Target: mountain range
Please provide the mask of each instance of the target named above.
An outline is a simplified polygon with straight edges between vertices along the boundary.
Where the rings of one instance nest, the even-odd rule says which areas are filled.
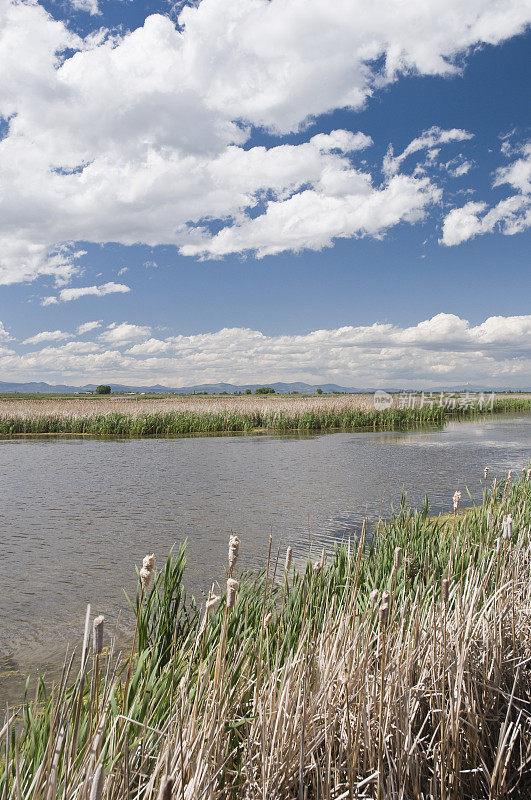
[[[346,387],[334,384],[325,384],[313,385],[302,382],[285,383],[280,381],[266,384],[254,384],[236,385],[228,383],[204,384],[173,388],[161,385],[141,386],[129,386],[109,383],[113,392],[122,393],[159,393],[182,394],[205,393],[211,394],[244,392],[248,389],[254,392],[258,388],[267,385],[274,389],[277,394],[288,394],[294,392],[305,394],[311,394],[320,389],[325,393],[371,393],[375,391],[373,387],[359,388]],[[63,385],[53,385],[43,382],[33,382],[21,383],[0,381],[0,393],[25,393],[60,394],[87,393],[96,390],[96,384],[87,384],[83,386]],[[424,391],[430,391],[435,393],[443,391],[460,392],[485,392],[492,391],[491,387],[465,385],[450,387],[432,387],[428,389],[424,386]],[[512,391],[510,387],[498,387],[493,391],[501,392]],[[398,392],[404,389],[388,387],[385,389],[390,392]],[[529,391],[520,388],[520,392]],[[415,391],[410,388],[406,391]]]

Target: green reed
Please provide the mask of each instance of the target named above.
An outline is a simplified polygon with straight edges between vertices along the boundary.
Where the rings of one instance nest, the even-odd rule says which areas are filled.
[[[403,503],[390,521],[379,525],[372,537],[339,545],[325,557],[299,555],[287,573],[270,559],[262,574],[242,573],[235,608],[227,610],[224,599],[209,616],[184,590],[185,546],[170,554],[147,592],[140,590],[132,604],[137,624],[138,651],[120,661],[109,651],[99,660],[89,654],[75,679],[68,658],[60,683],[50,689],[43,680],[1,734],[0,797],[16,799],[156,800],[166,780],[173,782],[173,797],[249,798],[274,797],[285,800],[307,793],[309,798],[370,797],[395,798],[398,784],[407,796],[477,798],[527,797],[531,787],[527,743],[531,730],[531,678],[527,669],[531,628],[528,600],[531,583],[531,482],[527,471],[519,481],[505,479],[485,488],[483,503],[453,515],[430,518],[427,505],[416,512]],[[510,536],[504,538],[502,521],[512,514]],[[450,582],[449,597],[440,598],[443,578]],[[440,727],[444,721],[444,753],[442,757]],[[99,795],[98,768],[105,778]],[[387,614],[378,613],[384,601],[389,604]]]

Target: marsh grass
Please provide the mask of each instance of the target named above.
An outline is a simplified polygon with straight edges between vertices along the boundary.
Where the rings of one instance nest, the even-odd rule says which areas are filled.
[[[531,397],[501,397],[495,400],[491,409],[474,404],[449,411],[436,404],[407,408],[401,407],[398,396],[394,397],[393,404],[389,409],[375,410],[371,395],[348,395],[340,397],[222,397],[205,398],[181,397],[148,400],[118,397],[105,398],[25,399],[0,399],[0,435],[41,434],[67,434],[113,436],[156,436],[198,433],[245,432],[261,430],[304,431],[366,429],[392,430],[423,423],[441,424],[450,416],[463,418],[485,413],[531,410]]]
[[[13,799],[149,800],[161,797],[189,800],[242,798],[349,800],[353,798],[522,798],[531,797],[531,541],[531,482],[524,477],[517,482],[504,481],[485,492],[484,502],[457,515],[429,518],[426,509],[414,513],[403,504],[391,522],[380,527],[374,539],[343,545],[325,559],[277,574],[272,559],[262,575],[241,574],[234,609],[223,602],[208,614],[184,594],[185,548],[171,554],[144,598],[140,589],[132,605],[138,621],[138,651],[125,661],[110,650],[86,659],[74,680],[68,658],[60,683],[50,688],[41,680],[34,696],[1,731],[0,797]],[[503,518],[512,514],[511,538],[502,538]]]

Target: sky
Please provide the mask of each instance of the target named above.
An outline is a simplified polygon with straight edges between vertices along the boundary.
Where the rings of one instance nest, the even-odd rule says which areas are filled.
[[[531,204],[530,97],[531,3],[527,0],[373,0],[203,0],[179,3],[114,0],[0,1],[0,380],[181,386],[222,381],[240,384],[279,381],[331,382],[353,387],[428,388],[468,384],[496,387],[531,388],[529,267]]]

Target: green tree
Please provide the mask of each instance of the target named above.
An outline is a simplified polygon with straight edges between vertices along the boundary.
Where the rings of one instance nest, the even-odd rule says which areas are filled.
[[[323,393],[323,392],[322,388],[318,388],[317,387],[316,392],[318,395],[322,395]]]
[[[108,385],[98,385],[96,389],[96,393],[99,394],[103,395],[107,394],[111,394],[111,387]]]
[[[265,395],[274,394],[275,392],[274,388],[270,387],[261,387],[255,390],[255,395]]]
[[[246,396],[247,395],[251,395],[252,394],[252,390],[249,388],[248,387],[245,391]]]

